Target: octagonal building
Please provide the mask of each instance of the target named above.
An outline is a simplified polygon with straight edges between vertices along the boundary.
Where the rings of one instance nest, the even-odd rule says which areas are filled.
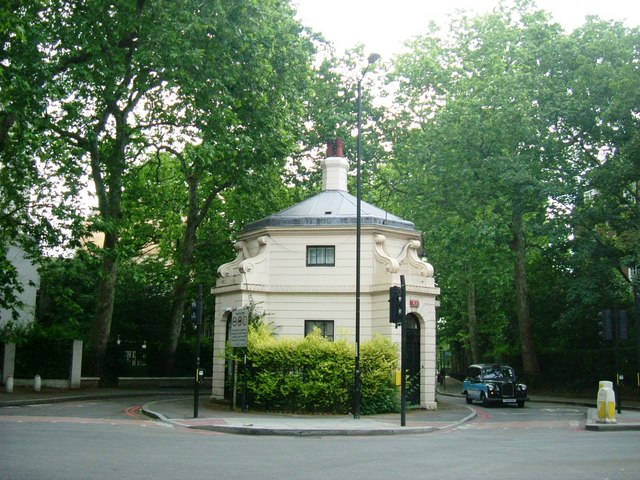
[[[328,141],[326,158],[322,161],[323,191],[294,206],[245,226],[235,245],[238,257],[218,269],[218,279],[212,293],[216,296],[212,385],[212,398],[221,399],[225,397],[225,377],[231,373],[221,354],[228,334],[232,310],[247,306],[252,302],[269,315],[267,320],[276,327],[276,335],[284,337],[302,337],[317,327],[329,339],[355,342],[357,198],[347,192],[348,161],[344,156],[342,139]],[[400,276],[404,275],[406,285],[407,337],[407,367],[413,383],[419,381],[420,388],[412,389],[409,403],[429,409],[435,409],[436,357],[436,303],[439,290],[434,281],[433,267],[419,257],[422,236],[413,224],[362,200],[361,207],[360,327],[360,344],[377,335],[386,336],[399,345],[401,340],[401,329],[389,322],[389,287],[400,285]]]

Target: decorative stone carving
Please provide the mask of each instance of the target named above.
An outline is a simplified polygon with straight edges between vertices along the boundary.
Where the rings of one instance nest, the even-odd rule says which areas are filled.
[[[420,276],[433,277],[434,274],[434,270],[432,265],[422,260],[418,257],[418,251],[421,245],[420,241],[416,240],[411,240],[413,241],[408,242],[403,249],[403,259],[404,261],[404,256],[408,256],[408,261],[410,265],[418,270]]]
[[[243,260],[250,257],[245,241],[238,241],[234,243],[234,249],[238,252],[236,258],[232,261],[228,263],[222,265],[218,268],[217,272],[218,276],[223,277],[228,277],[233,276],[239,273],[239,267]]]
[[[258,254],[256,256],[248,258],[240,262],[239,268],[240,272],[244,273],[248,273],[252,271],[257,263],[261,263],[268,258],[268,251],[269,237],[265,235],[258,238],[259,250]]]
[[[390,256],[387,251],[386,244],[386,236],[377,234],[374,238],[375,244],[374,252],[376,260],[381,263],[385,264],[385,268],[387,272],[392,273],[397,273],[399,270],[399,266],[400,262],[396,259]]]
[[[374,239],[375,245],[374,251],[376,260],[381,263],[385,264],[386,271],[390,273],[395,273],[399,272],[400,266],[407,258],[409,265],[417,269],[420,276],[432,277],[434,273],[433,267],[419,258],[417,253],[420,248],[421,244],[419,240],[411,240],[406,243],[398,257],[394,258],[389,255],[386,245],[386,237],[383,235],[376,235]]]

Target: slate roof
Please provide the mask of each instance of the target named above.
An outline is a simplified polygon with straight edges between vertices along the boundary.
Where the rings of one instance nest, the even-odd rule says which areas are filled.
[[[247,232],[266,227],[306,227],[327,226],[356,225],[357,221],[357,198],[345,191],[339,190],[326,190],[300,203],[260,220],[245,225],[243,231]],[[411,231],[416,231],[415,225],[362,200],[361,205],[361,225],[383,225]]]

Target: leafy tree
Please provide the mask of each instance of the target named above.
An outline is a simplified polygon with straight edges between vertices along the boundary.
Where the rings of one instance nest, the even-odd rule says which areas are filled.
[[[48,148],[40,130],[35,126],[48,107],[41,87],[43,76],[41,65],[43,53],[39,48],[42,31],[30,29],[44,9],[44,2],[34,1],[13,0],[0,7],[0,111],[0,224],[0,307],[11,309],[18,306],[16,293],[22,290],[14,265],[6,257],[9,247],[13,246],[20,247],[37,264],[42,249],[59,246],[67,240],[67,234],[78,226],[76,212],[77,203],[74,198],[78,191],[76,182],[69,179],[69,174],[73,172],[73,168],[61,169],[46,160],[45,153]]]
[[[505,271],[504,260],[511,256],[515,305],[524,368],[529,374],[539,371],[529,301],[527,274],[527,250],[536,244],[536,227],[543,224],[550,197],[554,196],[554,158],[545,154],[545,145],[549,140],[545,108],[553,97],[549,70],[556,67],[548,60],[559,31],[557,27],[549,24],[546,16],[525,2],[517,2],[513,8],[502,6],[486,16],[471,18],[461,16],[454,21],[445,39],[435,31],[415,42],[411,53],[398,58],[394,77],[398,82],[401,127],[396,144],[396,156],[410,166],[399,167],[406,173],[421,172],[419,187],[428,192],[430,203],[424,206],[432,211],[422,214],[444,227],[436,241],[443,259],[450,258],[459,280],[456,284],[467,292],[464,297],[473,357],[478,358],[478,325],[476,303],[479,281],[500,277]],[[431,227],[428,234],[436,234]],[[454,249],[445,248],[455,243]]]
[[[442,290],[442,323],[448,335],[467,341],[475,361],[483,338],[491,338],[496,356],[520,349],[526,373],[539,371],[535,338],[547,348],[575,348],[594,331],[584,322],[593,321],[598,308],[628,302],[610,273],[637,262],[637,178],[637,87],[637,30],[593,19],[569,36],[529,2],[514,2],[481,17],[455,17],[448,32],[433,31],[411,43],[411,53],[397,57],[391,80],[397,91],[392,120],[385,126],[394,145],[393,157],[383,171],[399,205],[422,225]],[[518,329],[510,326],[511,315],[518,317]],[[519,342],[511,345],[511,338],[519,332]],[[513,287],[504,282],[511,271]],[[516,302],[505,300],[510,289]]]
[[[253,168],[271,158],[281,159],[291,143],[290,127],[304,80],[309,51],[290,7],[283,1],[257,2],[241,0],[231,2],[159,1],[83,1],[55,0],[39,6],[20,8],[15,15],[33,37],[39,55],[37,88],[49,107],[37,119],[49,145],[48,159],[66,170],[91,176],[98,206],[91,228],[104,234],[102,261],[94,326],[90,339],[95,367],[99,372],[110,332],[120,252],[120,234],[123,220],[122,193],[126,174],[153,151],[168,151],[181,161],[190,203],[179,263],[182,269],[176,282],[172,342],[179,331],[182,304],[180,300],[188,274],[197,227],[206,216],[212,199]],[[19,91],[20,99],[28,96],[32,89]]]
[[[572,187],[563,199],[563,206],[572,206],[570,218],[573,235],[571,245],[577,260],[581,258],[591,264],[595,258],[622,275],[624,281],[628,281],[624,267],[640,265],[640,204],[639,191],[640,166],[638,162],[640,143],[638,116],[640,109],[640,76],[635,65],[638,59],[637,47],[640,37],[640,29],[627,29],[621,24],[593,18],[562,42],[562,52],[568,66],[560,73],[565,89],[558,101],[557,122],[554,126],[560,140],[568,151],[565,177]]]
[[[56,327],[68,330],[68,336],[77,339],[83,339],[87,337],[91,327],[91,315],[95,308],[95,289],[97,282],[95,274],[97,258],[82,250],[74,258],[50,257],[46,259],[41,270],[41,283],[38,301],[37,316],[38,323],[45,327]]]

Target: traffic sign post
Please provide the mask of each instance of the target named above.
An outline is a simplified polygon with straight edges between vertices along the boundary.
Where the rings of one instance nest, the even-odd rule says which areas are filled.
[[[229,339],[232,348],[248,348],[248,343],[249,311],[248,307],[232,311]],[[245,350],[242,371],[244,379],[242,386],[242,411],[247,411],[247,383],[246,372],[247,356]],[[237,360],[234,360],[235,365],[234,369],[233,394],[233,406],[235,409],[236,401],[236,396],[238,376],[238,367]]]
[[[243,348],[248,346],[248,336],[249,314],[249,310],[245,308],[246,309],[239,309],[232,312],[230,335],[229,339],[232,347],[235,348]]]

